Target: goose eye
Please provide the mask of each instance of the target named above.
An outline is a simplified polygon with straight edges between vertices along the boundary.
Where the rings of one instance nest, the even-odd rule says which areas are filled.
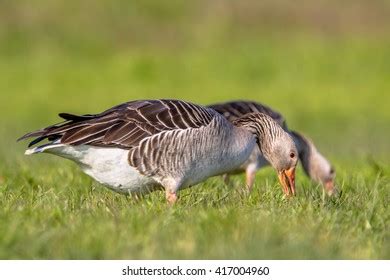
[[[335,172],[334,168],[331,168],[330,173],[331,174],[333,175]]]
[[[290,158],[294,159],[293,158],[295,157],[295,153],[291,152],[290,154]]]

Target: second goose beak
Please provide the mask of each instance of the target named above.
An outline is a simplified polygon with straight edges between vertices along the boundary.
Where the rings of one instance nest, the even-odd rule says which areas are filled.
[[[330,196],[331,196],[337,193],[337,190],[334,185],[334,181],[332,180],[330,180],[326,182],[324,186],[325,186],[326,193]]]

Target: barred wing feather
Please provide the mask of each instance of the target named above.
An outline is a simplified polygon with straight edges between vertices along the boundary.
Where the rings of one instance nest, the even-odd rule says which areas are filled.
[[[196,128],[208,125],[211,121],[216,113],[214,110],[183,101],[173,100],[140,100],[121,104],[99,114],[78,116],[66,113],[59,114],[66,121],[26,134],[18,140],[20,140],[32,137],[36,137],[29,146],[34,145],[46,139],[50,141],[58,141],[62,144],[75,145],[87,145],[109,147],[119,147],[125,149],[130,149],[136,146],[144,139],[152,136],[161,132],[179,129]]]

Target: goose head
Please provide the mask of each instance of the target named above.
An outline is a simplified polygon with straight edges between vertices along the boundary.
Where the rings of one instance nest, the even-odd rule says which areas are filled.
[[[322,185],[329,196],[337,192],[337,190],[334,184],[336,174],[335,170],[330,163],[317,149],[311,140],[303,135],[296,132],[290,132],[294,140],[299,151],[299,156],[302,163],[302,166],[306,174],[315,182]]]
[[[279,180],[286,196],[291,196],[295,195],[295,171],[298,160],[298,152],[292,137],[288,133],[283,130],[281,126],[274,121],[271,117],[262,113],[251,113],[239,118],[233,122],[236,126],[244,127],[254,134],[261,153],[264,157],[278,173]]]

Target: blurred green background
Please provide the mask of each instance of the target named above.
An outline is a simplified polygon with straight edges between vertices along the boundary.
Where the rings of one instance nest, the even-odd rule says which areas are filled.
[[[175,98],[189,100],[202,104],[233,99],[253,99],[263,102],[285,114],[291,127],[302,130],[312,136],[324,151],[348,157],[374,155],[385,159],[389,153],[388,145],[390,113],[389,79],[390,75],[390,1],[320,1],[229,1],[219,0],[183,1],[175,0],[167,2],[150,0],[138,1],[22,1],[4,1],[0,5],[0,81],[2,129],[12,129],[13,137],[21,133],[57,120],[56,113],[66,111],[78,113],[97,112],[124,101],[149,98]]]
[[[390,75],[390,0],[319,1],[257,0],[236,1],[230,0],[165,1],[43,0],[1,0],[0,5],[0,183],[2,187],[3,225],[14,226],[2,233],[11,236],[22,221],[15,224],[12,212],[23,201],[35,199],[16,186],[36,185],[45,188],[44,174],[60,177],[70,171],[82,176],[72,165],[48,156],[32,158],[23,158],[25,143],[15,143],[16,138],[27,132],[58,121],[57,112],[96,113],[127,100],[154,98],[169,98],[182,99],[204,104],[234,99],[247,99],[260,101],[283,113],[290,127],[311,136],[320,150],[337,166],[339,185],[358,183],[362,175],[367,192],[381,180],[382,219],[378,224],[379,234],[364,241],[370,249],[359,247],[356,255],[341,251],[326,250],[302,255],[292,247],[289,254],[284,255],[277,251],[259,257],[331,257],[376,258],[386,256],[384,252],[374,251],[386,244],[388,249],[389,210],[386,205],[389,201]],[[65,249],[58,254],[35,248],[19,249],[15,244],[29,240],[28,236],[19,235],[16,239],[2,240],[2,258],[88,257],[227,257],[228,251],[209,255],[196,249],[196,241],[192,253],[182,255],[169,251],[162,253],[127,254],[123,252],[107,254],[101,252],[88,254],[88,246],[74,255]],[[238,257],[258,257],[244,252],[231,255]],[[11,196],[14,190],[19,190],[20,197]],[[103,197],[112,195],[117,200],[116,195],[103,191]],[[49,180],[54,186],[55,192],[62,188]],[[38,177],[43,178],[37,183],[31,178]],[[31,229],[31,237],[40,233]],[[253,241],[244,238],[250,248]],[[60,167],[65,165],[67,172],[61,172]],[[351,219],[351,227],[357,222]],[[23,212],[18,218],[23,220]]]

